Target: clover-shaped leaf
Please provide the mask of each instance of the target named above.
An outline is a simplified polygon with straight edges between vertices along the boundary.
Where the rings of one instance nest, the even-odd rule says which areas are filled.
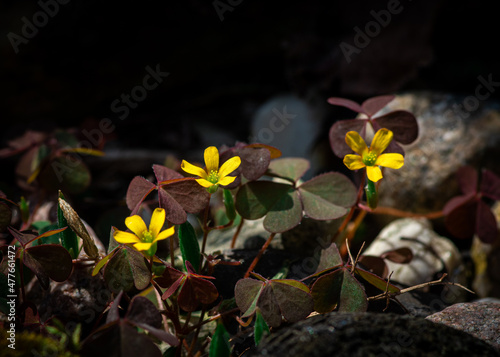
[[[380,96],[367,99],[360,105],[350,100],[342,98],[329,98],[328,102],[333,105],[342,106],[350,109],[358,113],[366,115],[367,118],[344,120],[337,121],[330,129],[329,135],[331,147],[336,156],[341,157],[351,153],[351,150],[345,141],[346,132],[353,131],[359,132],[362,137],[366,140],[366,125],[370,122],[375,132],[382,128],[386,128],[390,130],[394,133],[394,139],[389,145],[385,152],[395,152],[404,154],[402,147],[397,142],[407,145],[413,142],[418,136],[418,124],[414,115],[408,111],[402,110],[393,111],[377,117],[373,116],[396,97],[389,95],[387,96]]]
[[[198,308],[200,304],[211,304],[216,300],[219,294],[214,284],[206,279],[214,279],[213,277],[200,275],[195,272],[190,262],[186,260],[185,264],[188,272],[182,272],[171,267],[167,266],[162,276],[155,278],[155,281],[162,287],[167,289],[162,296],[162,299],[168,299],[175,291],[180,290],[177,300],[180,308],[189,312],[194,311]]]
[[[281,156],[281,152],[277,149],[271,146],[259,143],[249,144],[239,142],[234,147],[224,150],[221,154],[220,159],[220,163],[223,163],[232,157],[239,156],[241,160],[241,164],[231,175],[236,177],[235,181],[224,188],[233,189],[237,187],[241,184],[241,175],[243,175],[247,180],[252,181],[256,180],[265,174],[272,160]]]
[[[314,308],[316,312],[325,313],[333,310],[337,307],[339,311],[349,312],[358,311],[366,311],[367,307],[367,298],[363,287],[356,277],[357,275],[364,279],[364,280],[382,291],[399,292],[399,288],[389,283],[381,277],[357,266],[353,268],[351,264],[344,263],[336,245],[332,243],[328,248],[322,251],[317,271],[312,277],[319,276],[312,285],[311,290],[311,294],[314,299]]]
[[[473,168],[469,166],[461,167],[457,172],[457,178],[463,195],[452,198],[443,209],[445,216],[445,224],[450,233],[457,238],[464,239],[471,238],[475,233],[483,243],[492,243],[498,238],[498,229],[496,220],[488,204],[484,201],[484,197],[493,200],[500,200],[500,178],[489,170],[483,168],[480,185],[477,171]]]
[[[196,182],[194,178],[186,178],[177,172],[161,165],[152,165],[157,181],[156,185],[142,177],[138,176],[133,179],[129,185],[126,197],[126,201],[128,208],[132,211],[131,215],[137,214],[142,203],[151,192],[156,189],[158,192],[158,198],[159,206],[165,209],[166,213],[166,219],[174,224],[183,224],[187,219],[187,213],[198,213],[208,204],[209,196],[208,192]]]
[[[141,328],[161,341],[163,341],[172,346],[177,346],[180,342],[175,336],[161,329],[161,314],[151,301],[144,297],[139,296],[135,296],[132,300],[123,318],[120,317],[118,309],[123,292],[120,292],[115,299],[108,313],[106,324],[102,326],[86,339],[83,345],[82,352],[85,356],[96,355],[113,355],[130,357],[140,355],[161,357],[162,355],[160,351],[153,341],[146,335],[137,331],[137,327]]]
[[[288,322],[296,322],[305,318],[312,312],[313,306],[313,300],[306,285],[298,281],[290,279],[274,279],[268,280],[254,273],[252,274],[260,280],[249,278],[239,280],[236,284],[235,289],[235,295],[236,303],[243,314],[243,318],[251,316],[259,309],[264,319],[269,326],[274,327],[280,326],[282,322],[282,315]]]
[[[366,311],[367,307],[367,298],[363,288],[359,282],[354,277],[347,267],[343,267],[330,273],[324,275],[317,279],[311,288],[311,294],[314,300],[314,310],[320,313],[324,313],[332,311],[337,307],[339,312],[355,312]]]
[[[9,226],[10,233],[17,239],[21,246],[17,253],[17,257],[21,258],[21,262],[31,270],[37,277],[43,289],[49,289],[49,279],[58,282],[63,282],[69,278],[73,269],[72,258],[65,248],[58,244],[45,244],[27,247],[29,244],[39,239],[57,234],[65,230],[67,227],[59,229],[51,230],[37,236],[31,232],[21,232]]]
[[[104,274],[104,278],[110,290],[114,292],[125,291],[129,291],[134,287],[139,290],[143,290],[149,285],[151,276],[143,255],[134,249],[125,245],[122,245],[115,249],[110,258],[106,257],[105,259],[109,259],[105,267]]]
[[[270,181],[255,181],[247,183],[240,188],[236,196],[236,209],[243,218],[253,220],[265,216],[264,223],[265,230],[275,233],[284,232],[298,225],[304,215],[317,220],[328,220],[338,218],[346,214],[348,210],[355,202],[356,190],[352,182],[343,175],[338,173],[329,173],[323,174],[301,184],[296,183],[308,168],[308,161],[301,159],[281,159],[273,161],[268,174],[290,181],[290,184]]]

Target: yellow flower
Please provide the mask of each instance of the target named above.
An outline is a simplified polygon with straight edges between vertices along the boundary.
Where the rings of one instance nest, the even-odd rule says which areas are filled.
[[[382,174],[380,166],[396,169],[401,168],[404,164],[404,157],[398,153],[390,153],[382,154],[393,138],[393,132],[387,129],[383,128],[376,132],[369,149],[362,137],[356,131],[349,131],[346,135],[346,142],[352,150],[358,154],[349,154],[345,156],[343,162],[351,170],[357,170],[366,167],[367,176],[370,181],[377,182],[382,178]]]
[[[204,157],[206,168],[205,170],[197,166],[191,164],[184,160],[181,162],[181,168],[188,173],[200,177],[200,178],[196,180],[200,185],[206,188],[210,193],[214,193],[217,189],[219,185],[225,186],[228,185],[234,181],[236,177],[232,176],[227,176],[239,167],[241,163],[240,157],[236,156],[229,159],[219,168],[219,153],[216,147],[210,146],[204,151]]]
[[[142,218],[138,215],[131,216],[126,218],[125,223],[126,225],[133,233],[117,230],[113,234],[114,239],[119,243],[125,244],[132,243],[134,248],[139,251],[146,251],[147,256],[151,256],[155,254],[157,246],[156,245],[158,241],[166,239],[174,234],[174,227],[161,231],[165,221],[165,210],[162,208],[156,208],[152,215],[151,222],[150,220],[149,230]]]

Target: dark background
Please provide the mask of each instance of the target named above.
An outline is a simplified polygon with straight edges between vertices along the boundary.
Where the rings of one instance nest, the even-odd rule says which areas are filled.
[[[364,31],[366,24],[374,20],[372,13],[386,10],[392,1],[242,1],[220,0],[217,4],[228,4],[232,11],[216,10],[214,1],[191,0],[165,1],[117,1],[67,0],[28,43],[19,43],[17,54],[8,38],[15,34],[21,36],[25,18],[30,22],[42,9],[37,1],[4,1],[0,2],[0,115],[2,120],[1,147],[28,128],[36,129],[50,125],[64,128],[75,127],[79,130],[96,128],[103,118],[109,118],[115,126],[106,141],[121,148],[172,151],[181,157],[191,150],[204,150],[200,134],[200,125],[231,132],[233,140],[248,140],[250,120],[262,103],[282,93],[293,93],[312,103],[325,103],[329,96],[340,96],[359,101],[371,96],[413,90],[428,90],[473,95],[480,75],[500,80],[497,15],[490,1],[400,1],[401,12],[392,15],[389,23],[348,63],[340,48],[342,41],[354,46],[355,26]],[[123,120],[111,108],[111,103],[141,84],[146,73],[146,65],[171,74],[155,89],[147,92],[147,97]],[[352,112],[328,105],[329,111],[321,124],[327,141],[327,130],[336,119],[354,116]],[[52,4],[57,0],[40,0],[45,4]]]
[[[12,136],[12,131],[44,121],[64,127],[81,125],[85,120],[107,117],[115,121],[117,138],[131,147],[187,148],[197,145],[189,130],[200,122],[231,127],[238,139],[247,140],[249,120],[260,103],[279,93],[292,92],[307,98],[315,97],[324,100],[330,96],[343,96],[358,100],[374,95],[407,90],[433,90],[473,95],[478,75],[499,74],[497,16],[490,1],[401,1],[402,12],[392,16],[391,21],[348,65],[338,45],[343,41],[353,45],[354,26],[362,28],[373,18],[369,11],[387,9],[389,1],[242,1],[230,11],[225,11],[221,20],[212,1],[191,0],[179,1],[113,1],[69,0],[27,44],[20,44],[16,55],[7,35],[12,32],[21,35],[24,15],[30,22],[41,7],[36,1],[4,1],[0,3],[1,36],[0,41],[0,113],[3,125],[2,144]],[[110,110],[110,103],[142,82],[148,65],[153,68],[157,65],[171,75],[122,121]]]

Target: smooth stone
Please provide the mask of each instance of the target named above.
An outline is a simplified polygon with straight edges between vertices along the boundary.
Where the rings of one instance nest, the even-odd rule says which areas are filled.
[[[396,219],[384,228],[370,245],[363,253],[363,255],[380,256],[385,252],[405,247],[410,248],[413,254],[413,258],[411,262],[407,264],[398,264],[385,259],[389,272],[393,272],[391,280],[410,286],[432,281],[437,273],[444,272],[450,275],[450,279],[458,277],[456,273],[461,265],[461,257],[460,253],[454,244],[448,239],[439,235],[433,231],[429,220],[421,218],[417,219],[413,218]]]

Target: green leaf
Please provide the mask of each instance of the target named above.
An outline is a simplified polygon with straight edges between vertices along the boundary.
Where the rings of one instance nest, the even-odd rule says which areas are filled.
[[[340,295],[339,308],[339,312],[366,312],[368,305],[367,296],[362,286],[353,276],[350,272],[348,268],[343,269],[343,276],[342,287]]]
[[[139,290],[143,290],[149,285],[150,279],[150,273],[143,255],[132,248],[125,246],[116,250],[116,252],[108,262],[104,271],[104,278],[108,286],[111,291],[117,293],[122,290],[127,291],[131,290],[134,286]]]
[[[226,211],[226,215],[229,220],[229,221],[233,221],[236,217],[236,213],[235,209],[234,200],[231,191],[226,189],[223,189],[223,195],[224,199],[223,199]]]
[[[376,287],[380,290],[385,292],[386,290],[391,293],[396,293],[400,291],[400,289],[392,284],[387,284],[387,281],[373,273],[367,271],[358,267],[355,268],[355,273],[358,274],[365,280],[372,285]]]
[[[248,317],[254,314],[257,309],[259,309],[264,319],[269,326],[278,327],[282,321],[282,315],[288,322],[295,322],[303,319],[309,315],[313,310],[313,300],[308,288],[302,283],[295,280],[286,279],[262,281],[247,278],[238,281],[235,288],[235,299],[238,306],[243,313],[242,317]]]
[[[268,326],[263,317],[259,309],[257,309],[256,314],[256,318],[254,328],[254,334],[255,346],[258,346],[263,337],[264,337],[270,334],[269,326]]]
[[[23,197],[25,196],[21,196],[19,204],[19,208],[21,212],[21,217],[23,222],[27,222],[29,219],[30,214],[29,209],[29,202]]]
[[[271,280],[270,284],[276,301],[282,314],[288,322],[296,322],[306,318],[313,310],[313,299],[307,286],[304,284],[295,280],[289,279],[282,279],[278,280]]]
[[[304,208],[305,214],[311,218],[318,220],[327,220],[339,218],[347,213],[349,208],[356,203],[356,189],[350,180],[344,175],[337,173],[327,173],[315,177],[299,186],[299,190]]]
[[[264,222],[264,228],[270,232],[276,233],[283,232],[292,228],[299,224],[302,217],[302,207],[298,193],[294,189],[291,185],[267,181],[253,181],[242,186],[237,193],[236,202],[236,208],[243,218],[252,220],[260,218],[266,215]]]
[[[326,313],[334,310],[337,306],[339,302],[341,289],[342,287],[343,274],[341,270],[338,270],[324,275],[317,279],[311,288],[311,292],[314,302],[314,310],[320,313]]]
[[[311,293],[314,300],[314,308],[317,312],[322,313],[330,312],[338,306],[338,311],[345,312],[349,312],[366,311],[367,307],[367,298],[363,288],[359,282],[354,278],[347,267],[346,267],[322,276],[316,280],[311,289]]]
[[[94,276],[98,274],[99,272],[104,266],[111,258],[113,256],[114,252],[112,252],[106,256],[97,263],[92,272],[92,276]]]
[[[337,246],[334,242],[326,249],[322,250],[318,267],[316,272],[320,272],[324,270],[343,265],[343,261]]]
[[[235,300],[238,307],[243,313],[242,317],[247,317],[253,315],[257,307],[257,303],[264,285],[263,281],[247,278],[245,279],[241,279],[236,283],[235,288]]]
[[[209,351],[209,357],[229,357],[231,354],[231,349],[229,341],[229,334],[222,323],[219,323],[212,338]]]
[[[79,252],[78,241],[78,237],[72,229],[67,229],[59,234],[61,241],[62,246],[66,248],[70,254],[73,259],[77,259]],[[58,221],[57,223],[58,227],[56,228],[61,228],[69,226],[68,222],[65,217],[60,205],[58,205],[57,213]],[[59,199],[65,201],[65,197],[61,191],[59,191]]]
[[[179,244],[184,264],[185,269],[187,270],[185,265],[187,260],[191,263],[196,272],[199,272],[201,257],[200,249],[199,245],[194,228],[193,229],[192,225],[187,221],[180,225],[178,230]]]
[[[301,158],[282,158],[271,161],[268,170],[268,174],[274,176],[289,180],[292,182],[297,182],[305,173],[309,169],[310,165],[309,161],[305,159]]]

